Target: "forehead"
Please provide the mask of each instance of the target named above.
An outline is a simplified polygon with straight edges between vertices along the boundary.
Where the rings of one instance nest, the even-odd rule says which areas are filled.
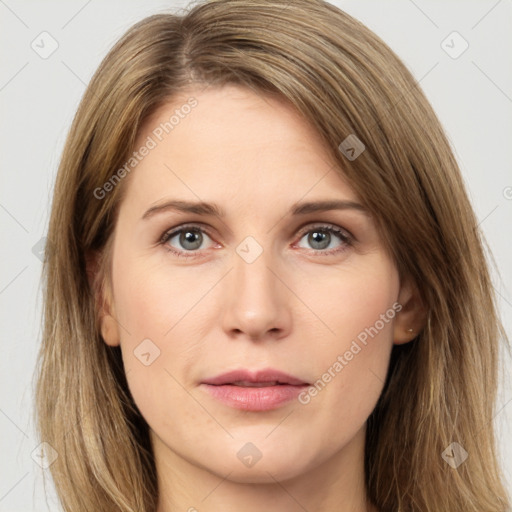
[[[145,121],[138,134],[135,149],[152,146],[140,160],[130,178],[133,183],[128,187],[147,202],[156,201],[168,192],[192,200],[223,200],[228,197],[234,202],[245,203],[249,200],[254,207],[268,206],[288,196],[295,202],[310,194],[328,193],[333,196],[356,200],[354,193],[340,175],[338,164],[332,160],[323,142],[315,131],[287,101],[278,97],[257,94],[246,88],[230,85],[220,88],[190,89],[162,105]]]

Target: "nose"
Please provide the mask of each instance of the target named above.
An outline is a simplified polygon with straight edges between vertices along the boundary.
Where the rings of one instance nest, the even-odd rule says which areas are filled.
[[[228,274],[223,293],[227,294],[224,301],[225,307],[223,314],[223,326],[225,331],[230,337],[247,338],[253,341],[268,339],[276,340],[285,336],[289,333],[291,326],[291,305],[292,293],[286,285],[287,278],[283,265],[272,255],[270,250],[265,250],[253,261],[246,259],[235,252],[233,256],[233,268]]]

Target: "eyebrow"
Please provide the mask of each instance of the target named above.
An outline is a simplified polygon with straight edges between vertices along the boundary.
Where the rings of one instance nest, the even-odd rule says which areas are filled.
[[[152,207],[147,210],[142,217],[142,219],[148,219],[156,215],[170,211],[174,211],[209,216],[216,216],[224,218],[226,215],[223,209],[218,205],[214,203],[202,202],[194,202],[179,200],[169,200],[164,203]],[[291,206],[289,214],[294,215],[303,215],[320,212],[336,210],[355,210],[363,213],[368,214],[368,210],[362,205],[354,201],[342,200],[324,200],[319,201],[296,203]]]

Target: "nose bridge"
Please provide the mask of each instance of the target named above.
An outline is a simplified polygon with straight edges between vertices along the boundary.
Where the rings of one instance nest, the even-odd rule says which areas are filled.
[[[276,276],[269,269],[276,265],[269,242],[269,238],[258,241],[254,236],[248,236],[237,247],[235,256],[233,277],[236,282],[237,290],[244,293],[244,299],[250,299],[249,302],[258,300],[273,301],[276,290],[275,283]]]
[[[227,328],[241,330],[253,337],[258,337],[264,335],[266,331],[278,328],[282,329],[288,316],[285,301],[283,285],[276,276],[276,268],[280,267],[269,244],[270,237],[260,242],[254,237],[248,236],[236,247],[231,275],[230,298],[227,302],[229,311],[226,312]]]

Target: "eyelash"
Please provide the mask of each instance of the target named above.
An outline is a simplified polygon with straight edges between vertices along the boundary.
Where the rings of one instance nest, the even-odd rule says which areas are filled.
[[[343,247],[327,250],[319,250],[311,249],[311,251],[318,253],[319,256],[338,254],[345,251],[349,247],[353,245],[353,237],[343,230],[334,225],[328,224],[313,225],[307,229],[300,232],[299,241],[305,235],[315,230],[323,232],[327,232],[336,235],[344,245]],[[198,257],[198,251],[179,251],[166,244],[166,243],[176,235],[189,230],[194,230],[204,233],[213,240],[213,237],[204,228],[197,224],[189,224],[180,226],[176,229],[172,229],[165,232],[160,239],[159,244],[163,245],[165,249],[174,255],[181,258],[193,258]]]

